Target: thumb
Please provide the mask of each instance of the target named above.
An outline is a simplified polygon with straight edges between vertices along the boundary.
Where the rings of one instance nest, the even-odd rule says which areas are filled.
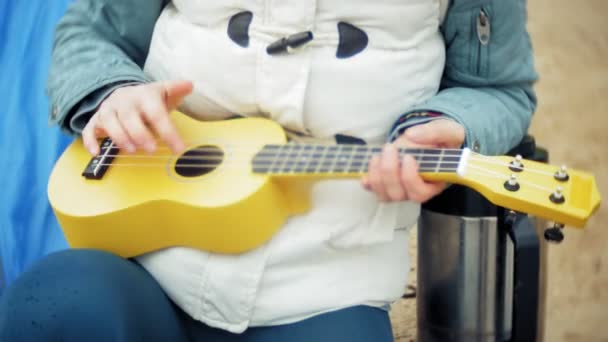
[[[444,147],[459,147],[464,143],[465,133],[464,127],[455,121],[448,119],[437,119],[430,122],[412,127],[406,130],[404,134],[406,139],[417,145],[422,145]]]
[[[193,89],[193,84],[191,81],[177,80],[175,81],[168,81],[161,84],[163,91],[165,103],[169,110],[173,110],[182,102],[183,98],[192,93]]]

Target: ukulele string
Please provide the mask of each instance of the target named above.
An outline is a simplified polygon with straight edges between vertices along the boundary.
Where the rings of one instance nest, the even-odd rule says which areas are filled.
[[[177,167],[184,168],[215,168],[221,165],[223,169],[242,169],[242,165],[239,165],[238,160],[233,160],[229,159],[221,163],[214,163],[176,164]],[[504,174],[481,167],[473,165],[467,165],[466,174],[475,174],[481,176],[486,176],[502,180],[507,180],[510,174]],[[442,162],[440,169],[434,166],[428,167],[421,167],[418,172],[456,172],[459,162]],[[132,163],[119,162],[115,163],[102,163],[96,164],[101,166],[144,167],[166,167],[166,163]],[[364,164],[365,168],[357,166],[357,170],[353,170],[352,165],[345,165],[344,172],[355,173],[366,173],[369,164]],[[554,190],[523,180],[517,180],[520,184],[533,187],[550,193]],[[301,167],[305,170],[307,168],[314,167],[318,169],[329,166],[335,169],[335,164],[331,163],[317,163],[312,165],[308,163]],[[278,167],[277,172],[282,172],[281,168],[289,167],[293,167],[295,164],[286,164],[281,162],[276,165],[268,167],[271,169]],[[294,172],[296,170],[283,170],[286,173]],[[320,173],[317,169],[314,173]],[[329,170],[326,172],[331,172],[336,170]],[[455,165],[450,168],[449,164]],[[210,159],[204,160],[209,161]]]
[[[256,155],[259,151],[262,157],[256,157],[256,160],[267,158],[283,158],[287,157],[292,159],[311,158],[335,158],[339,159],[348,158],[355,158],[357,159],[379,155],[382,151],[380,147],[368,148],[364,150],[353,150],[349,151],[336,149],[334,150],[293,150],[271,151],[272,155],[268,155],[258,147],[254,146],[250,147],[238,146],[238,148],[224,148],[220,149],[210,146],[206,146],[188,150],[186,153],[191,152],[210,152],[211,155],[189,155],[183,154],[180,156],[173,154],[108,154],[103,156],[107,157],[151,159],[158,158],[200,160],[211,159],[224,160],[224,153],[229,155],[234,152],[241,154],[249,152]],[[462,154],[442,154],[438,151],[446,152],[451,151],[463,152],[461,149],[424,149],[427,150],[434,150],[438,153],[429,153],[413,148],[415,149],[408,149],[414,153],[407,153],[407,149],[400,149],[400,154],[410,155],[414,157],[422,157],[424,162],[432,162],[436,161],[444,163],[449,163],[443,158],[451,158],[460,157]],[[329,146],[345,146],[343,145],[319,145],[325,148]],[[254,158],[249,156],[242,156],[245,158]],[[169,150],[167,148],[158,150]]]
[[[176,163],[175,167],[209,168],[213,167],[232,168],[242,168],[242,161],[229,159],[220,163],[216,162],[204,163]],[[348,168],[353,167],[353,163],[344,163],[344,165],[335,165],[335,163],[331,161],[325,163],[319,162],[312,164],[308,162],[292,162],[288,163],[278,162],[276,165],[268,167],[290,167],[301,163],[303,168],[316,166],[323,167],[331,166],[336,167],[343,166]],[[97,163],[94,165],[105,166],[130,166],[153,167],[164,167],[168,165],[165,163],[139,163],[119,162],[113,163]],[[444,170],[456,171],[457,169],[458,163],[452,162],[443,162],[439,170]],[[436,169],[436,165],[429,166],[423,165],[420,169],[431,170]],[[355,165],[369,165],[364,163],[355,162]],[[453,164],[453,166],[445,165],[443,164]],[[267,164],[262,165],[267,167]]]
[[[275,144],[253,145],[255,146],[228,144],[221,143],[221,150],[244,151],[262,151],[263,146],[280,146],[282,152],[293,151],[301,151],[305,149],[300,148],[297,150],[290,150],[294,147],[303,146],[311,146],[307,151],[313,151],[314,148],[319,147],[325,149],[332,147],[336,147],[336,150],[341,149],[344,147],[351,147],[355,149],[374,150],[381,151],[383,147],[382,145],[370,145],[348,144],[311,144],[301,143]],[[464,149],[450,148],[405,148],[412,150],[420,150],[454,152],[462,152]],[[185,150],[191,151],[218,150],[218,147],[214,146],[215,143],[210,142],[205,145]],[[160,151],[171,150],[167,145],[159,145],[156,149]]]
[[[323,165],[313,165],[308,167],[315,167],[315,171],[306,172],[307,174],[338,173],[368,173],[367,164],[365,168],[359,167],[354,168],[351,166],[347,167],[341,171],[332,169],[323,170]],[[145,167],[162,168],[167,166],[164,164],[135,164],[122,163],[118,164],[98,164],[102,165],[126,167],[147,168]],[[458,168],[443,168],[437,169],[433,166],[428,168],[423,168],[419,169],[419,172],[456,172]],[[282,170],[286,166],[282,166],[277,170],[272,170],[275,168],[270,168],[266,173],[298,173],[299,171],[291,169]],[[218,166],[217,164],[210,165],[188,164],[178,166],[181,168],[206,168],[204,167],[214,168]],[[230,165],[227,167],[222,168],[225,169],[233,170],[237,169],[242,170],[242,167],[235,167],[235,165]],[[307,167],[304,167],[302,172],[306,171]]]
[[[484,155],[475,152],[471,152],[470,160],[482,162],[487,164],[491,164],[500,166],[513,167],[509,162],[504,162],[492,159]],[[514,167],[519,170],[532,172],[533,173],[554,177],[553,173],[538,169],[526,167],[520,167]],[[526,162],[526,160],[522,160],[522,164]]]
[[[511,167],[521,170],[542,175],[553,177],[554,173],[549,172],[539,169],[528,167],[514,167],[508,162],[499,161],[479,153],[471,151],[471,154],[469,160],[500,166]],[[414,156],[433,157],[440,158],[440,154],[432,153],[408,153],[406,154]],[[366,154],[372,151],[372,154],[379,154],[381,151],[381,147],[377,146],[375,147],[365,147],[369,150],[359,152],[355,152]],[[259,147],[251,147],[246,150],[243,150],[244,145],[226,145],[227,147],[236,146],[236,150],[243,151],[260,151]],[[442,150],[446,152],[451,151],[455,151],[462,152],[462,149],[438,149],[429,148],[424,150],[440,151]],[[204,151],[208,149],[211,151],[218,151],[212,147],[207,147],[203,146],[203,147],[192,149],[194,151]],[[288,149],[277,153],[296,153],[302,150],[294,150],[290,151]],[[349,151],[337,151],[327,151],[331,153],[340,153],[349,154]],[[312,146],[321,146],[325,148],[328,146],[345,146],[343,145],[309,145]],[[444,155],[444,157],[456,157],[461,155]],[[309,150],[305,153],[312,153],[314,150]],[[324,152],[322,151],[315,151],[316,154]],[[296,146],[299,144],[294,144],[291,146]],[[350,145],[353,146],[362,146],[360,145]],[[288,144],[281,146],[290,146]],[[420,150],[414,148],[411,150]],[[166,149],[170,149],[167,146]]]
[[[255,157],[249,156],[237,156],[236,158],[230,155],[226,157],[222,155],[212,156],[191,156],[185,155],[181,156],[169,155],[152,155],[148,156],[144,155],[131,155],[111,154],[105,156],[123,160],[128,159],[150,160],[155,159],[175,160],[214,161],[230,160],[249,161],[267,161],[280,160],[275,156],[261,156]],[[365,157],[371,157],[379,154],[370,154],[369,156],[363,155],[354,155],[351,157],[350,155],[318,156],[309,155],[291,156],[282,156],[278,157],[291,162],[302,162],[310,160],[324,160],[331,161],[336,160],[340,162],[344,160],[349,161],[349,160],[356,161]],[[432,162],[436,162],[442,164],[459,164],[459,161],[442,160],[442,157],[435,157],[439,159],[426,159],[419,161],[423,163]],[[422,154],[407,154],[416,157],[429,157],[428,155]],[[450,156],[453,157],[460,157],[458,156]]]
[[[318,146],[322,147],[333,146],[347,146],[373,148],[381,148],[385,145],[369,144],[340,144],[320,142],[307,142],[289,141],[285,143],[278,142],[276,143],[263,143],[262,146],[283,146],[287,147],[296,146]],[[192,141],[183,143],[187,146],[201,145],[198,147],[205,147],[215,145],[220,145],[223,147],[251,147],[250,145],[245,143],[235,144],[233,143],[235,139],[228,140],[216,139],[208,139],[210,140],[199,142]],[[163,149],[171,149],[164,141],[157,139],[154,140],[158,143],[158,148]],[[441,150],[439,149],[454,151],[462,151],[462,148],[424,148],[427,149],[434,149]]]
[[[362,150],[354,152],[341,150],[329,151],[324,150],[318,151],[310,150],[289,150],[289,146],[320,146],[325,149],[331,146],[347,146],[345,145],[322,145],[289,143],[277,146],[287,146],[286,149],[278,152],[273,150],[272,153],[279,154],[291,154],[305,152],[297,156],[282,155],[281,158],[287,157],[296,159],[303,158],[319,158],[312,156],[321,154],[321,159],[325,158],[328,154],[333,156],[330,158],[347,158],[351,159],[355,157],[371,157],[381,153],[381,147],[377,146],[373,147],[364,145],[347,145],[357,147],[365,146],[366,150]],[[179,157],[175,155],[138,155],[110,154],[106,157],[151,159],[158,158],[194,160],[224,160],[224,156],[193,156],[183,155]],[[509,162],[500,161],[476,152],[471,151],[469,160],[494,165],[508,167],[513,167]],[[260,146],[251,146],[230,144],[222,145],[222,151],[227,152],[261,152]],[[442,154],[434,153],[420,153],[406,153],[414,157],[422,157],[427,159],[421,162],[439,162],[442,164],[457,164],[460,162],[442,161]],[[529,167],[515,167],[524,171],[553,177],[554,173]],[[203,146],[187,150],[189,151],[204,152],[209,151],[218,153],[218,148],[211,146]],[[455,151],[462,152],[462,149],[434,149],[430,148],[424,150],[449,151]],[[157,150],[170,150],[166,145],[161,145]],[[460,157],[460,155],[443,155],[443,157]],[[266,161],[265,157],[259,157],[255,160]],[[276,159],[276,155],[267,157],[272,160]],[[420,149],[413,148],[411,150],[415,151]],[[430,161],[429,158],[435,158]]]
[[[252,161],[252,158],[243,156],[236,158],[220,156],[206,156],[184,155],[180,157],[172,155],[133,155],[111,154],[106,157],[115,157],[120,160],[129,159],[167,159],[165,160],[177,159],[191,161],[199,161],[220,162],[224,160],[239,161]],[[348,162],[352,161],[357,162],[356,157],[362,157],[360,154],[351,156],[344,155],[340,156],[334,156],[330,158],[322,157],[316,157],[312,155],[302,155],[294,157],[287,162],[291,163],[305,163],[324,160],[331,163],[335,158],[340,162]],[[428,159],[417,162],[422,163],[431,163],[435,162],[441,165],[458,165],[460,161],[453,161],[443,160],[441,156],[437,155],[432,155],[421,153],[407,154],[409,155]],[[472,157],[471,160],[502,166],[509,167],[510,163],[497,162],[479,155],[483,157]],[[525,171],[553,177],[552,173],[540,170],[536,170],[532,168],[523,168]],[[276,156],[257,157],[254,161],[263,162],[272,162],[276,160]],[[379,153],[373,153],[368,156],[370,157],[377,154]],[[343,161],[340,159],[347,159],[349,160]],[[447,156],[450,157],[460,157],[458,156]]]
[[[466,174],[470,173],[469,168],[473,169],[473,173],[478,175],[491,177],[496,178],[503,180],[508,179],[507,175],[503,174],[480,167],[472,165],[469,165],[465,172]],[[518,179],[518,183],[528,186],[534,187],[538,189],[552,193],[554,189],[547,188],[540,185],[523,180]],[[504,177],[507,176],[507,178]]]
[[[466,174],[470,175],[470,174],[495,178],[503,181],[508,178],[508,175],[497,172],[473,165],[469,165],[467,168]],[[131,167],[165,167],[167,164],[145,164],[137,163],[133,164],[125,163],[107,164],[101,163],[100,165]],[[456,172],[458,167],[448,168],[443,167],[437,170],[434,166],[429,168],[421,168],[418,172]],[[553,193],[552,189],[545,187],[523,180],[519,180],[518,182],[523,185],[533,187],[548,193]],[[215,163],[213,164],[180,164],[179,168],[195,168],[216,167],[219,165]],[[367,167],[354,170],[348,167],[341,172],[352,173],[359,173],[363,174],[367,172]],[[281,165],[278,171],[274,172],[283,173],[292,173],[296,170],[279,170],[285,165]],[[310,173],[325,173],[317,170],[323,166],[321,164],[313,166],[318,169]],[[224,169],[227,167],[228,169],[232,168],[236,165],[222,164]],[[335,173],[335,170],[327,170],[328,173]]]

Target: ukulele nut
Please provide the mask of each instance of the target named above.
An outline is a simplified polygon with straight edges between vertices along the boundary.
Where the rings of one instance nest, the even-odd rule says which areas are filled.
[[[509,165],[509,169],[514,172],[522,172],[524,168],[524,166],[522,162],[523,158],[521,155],[516,155],[516,157],[511,161]]]
[[[565,182],[569,180],[569,175],[567,171],[567,167],[564,165],[562,165],[560,169],[554,174],[554,178],[559,181],[561,182]]]
[[[504,186],[506,190],[514,192],[519,190],[520,188],[520,186],[517,180],[517,178],[515,174],[512,174],[508,180],[504,183]]]

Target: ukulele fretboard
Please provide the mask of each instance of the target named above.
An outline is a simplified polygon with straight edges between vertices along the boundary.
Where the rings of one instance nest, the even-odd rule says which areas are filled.
[[[381,153],[382,147],[378,146],[356,145],[350,144],[328,145],[295,144],[291,143],[282,145],[265,145],[261,151],[256,154],[252,162],[253,172],[265,174],[367,174],[369,162],[373,156]],[[398,151],[402,155],[409,154],[415,158],[419,166],[419,172],[456,172],[462,155],[462,150],[454,149],[433,149],[405,148]]]

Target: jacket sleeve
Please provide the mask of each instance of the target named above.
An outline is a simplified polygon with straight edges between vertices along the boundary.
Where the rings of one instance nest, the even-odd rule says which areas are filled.
[[[90,108],[105,98],[111,90],[126,83],[141,83],[149,81],[142,70],[148,51],[155,23],[167,1],[163,0],[77,0],[72,3],[56,28],[47,89],[51,107],[50,114],[50,123],[59,125],[65,132],[73,134],[80,132],[88,120],[86,115],[90,115]]]
[[[533,87],[538,77],[534,67],[533,52],[526,26],[527,17],[526,0],[500,0],[482,1],[454,0],[441,29],[446,43],[446,64],[439,92],[435,96],[404,113],[393,127],[391,135],[394,139],[396,134],[413,123],[402,119],[411,113],[424,112],[437,112],[462,124],[466,132],[465,145],[478,152],[489,155],[505,153],[514,146],[518,144],[527,132],[537,102]],[[420,117],[413,115],[414,120],[420,121]]]

